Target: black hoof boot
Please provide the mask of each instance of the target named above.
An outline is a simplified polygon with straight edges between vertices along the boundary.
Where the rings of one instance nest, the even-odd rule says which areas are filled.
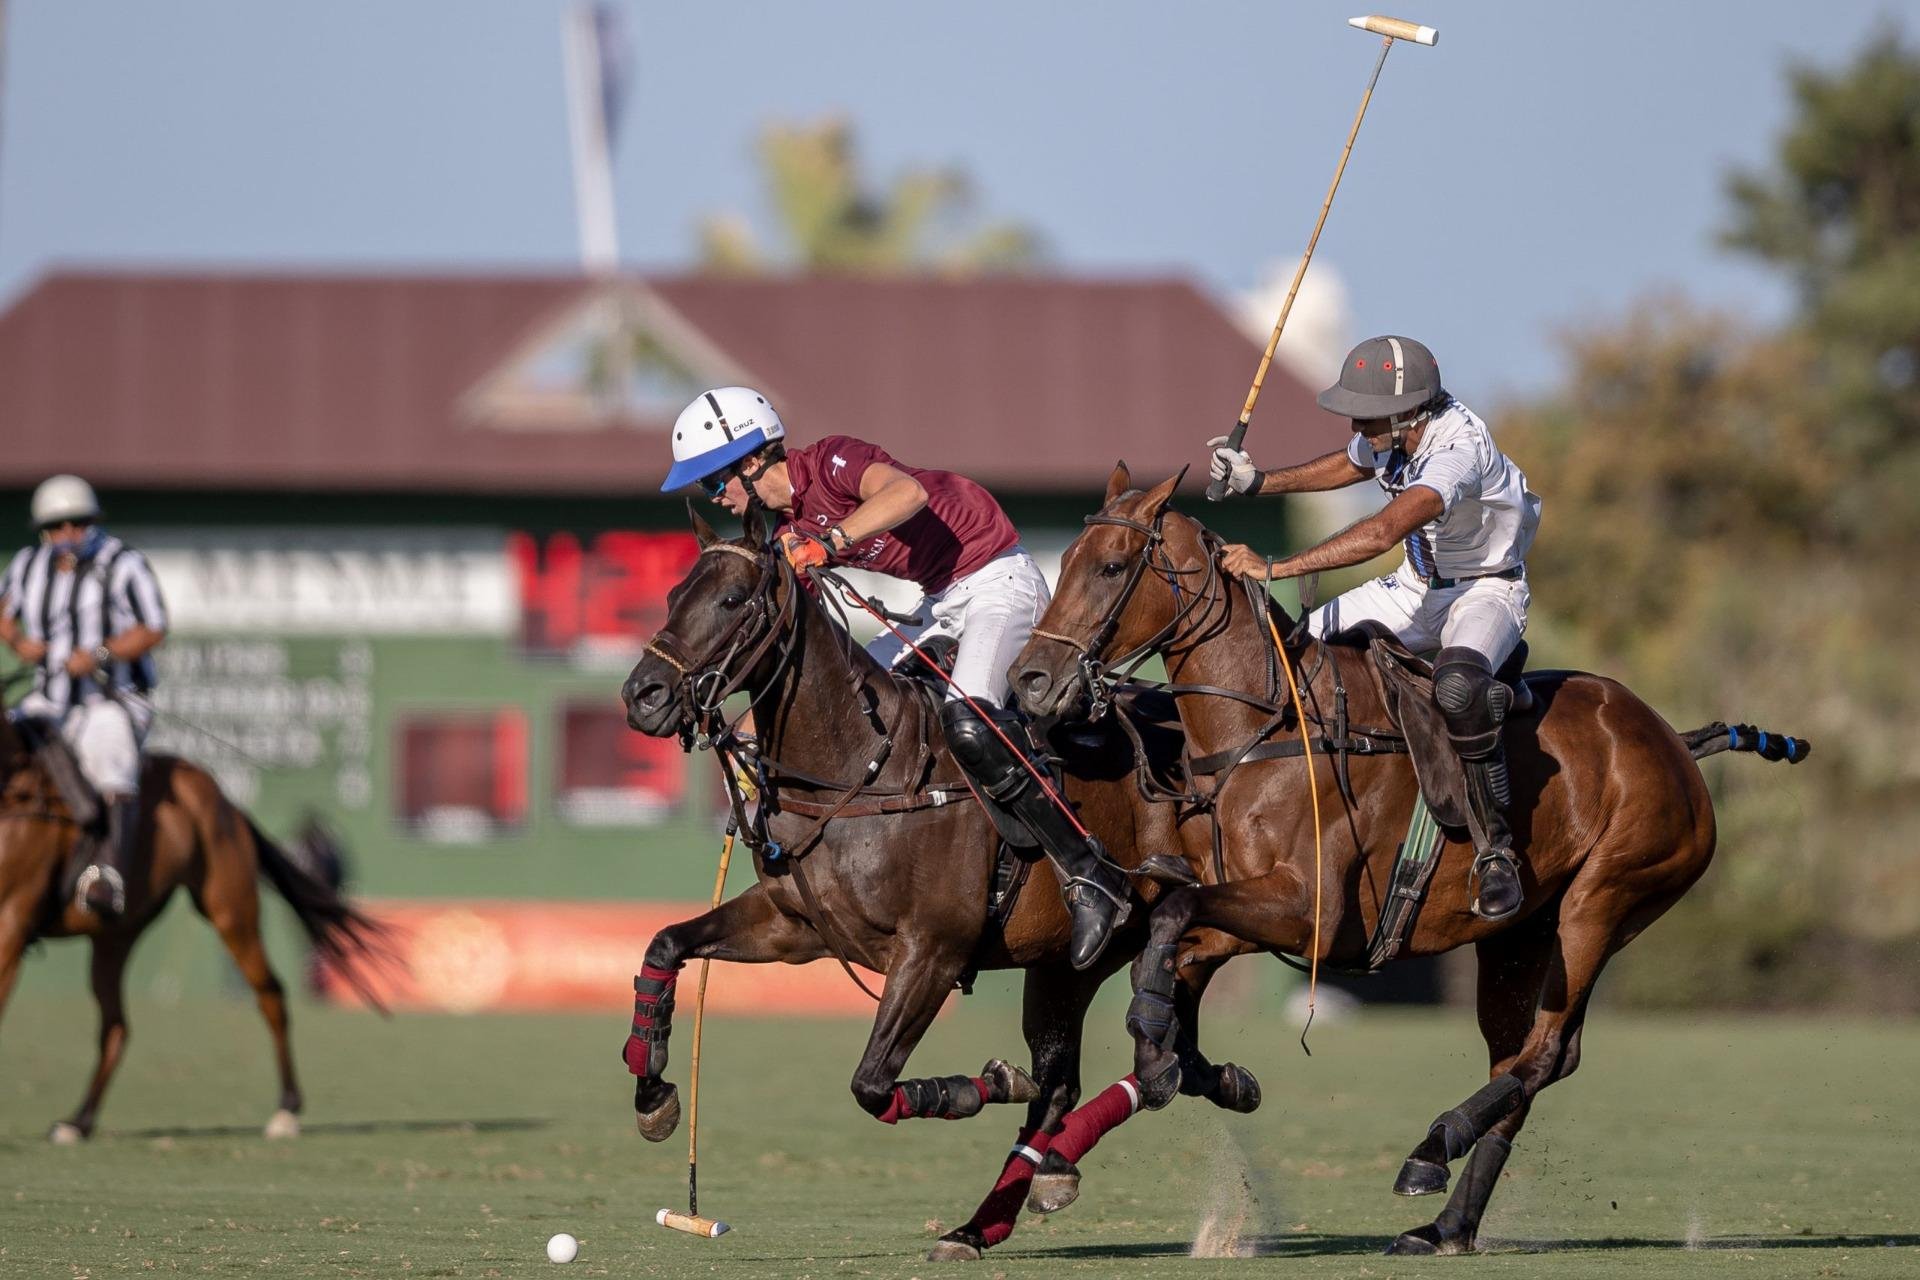
[[[1026,1206],[1031,1213],[1050,1214],[1065,1209],[1076,1200],[1080,1192],[1081,1174],[1076,1165],[1056,1152],[1048,1152],[1032,1179]]]
[[[941,1237],[927,1255],[927,1260],[933,1262],[957,1262],[980,1261],[986,1246],[983,1237],[969,1227],[961,1227]]]
[[[1496,849],[1476,860],[1475,871],[1478,881],[1478,889],[1472,908],[1476,915],[1491,922],[1503,921],[1514,915],[1524,903],[1524,890],[1521,883],[1516,858],[1509,850]]]
[[[1449,1184],[1450,1174],[1447,1166],[1416,1157],[1410,1157],[1405,1162],[1393,1186],[1394,1194],[1410,1197],[1436,1194],[1445,1190]]]

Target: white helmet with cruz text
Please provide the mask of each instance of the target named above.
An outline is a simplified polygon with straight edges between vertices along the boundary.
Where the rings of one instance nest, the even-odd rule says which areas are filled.
[[[782,420],[764,395],[752,388],[733,386],[706,391],[682,411],[673,428],[672,451],[675,462],[662,486],[662,492],[671,492],[704,479],[785,435]]]
[[[31,501],[31,518],[34,528],[44,528],[69,521],[97,521],[102,515],[95,491],[84,479],[68,473],[49,477],[36,488]]]

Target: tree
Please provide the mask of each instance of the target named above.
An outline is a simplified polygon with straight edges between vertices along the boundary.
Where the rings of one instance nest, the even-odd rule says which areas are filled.
[[[1727,185],[1734,212],[1722,242],[1789,271],[1801,289],[1802,327],[1816,340],[1822,357],[1820,381],[1829,398],[1835,444],[1860,465],[1884,459],[1888,448],[1920,442],[1920,51],[1907,48],[1896,29],[1880,30],[1850,65],[1830,71],[1802,64],[1788,71],[1796,114],[1767,170],[1735,172]],[[1905,482],[1920,481],[1920,470],[1902,469]]]
[[[1797,66],[1788,73],[1794,112],[1767,167],[1730,176],[1726,245],[1791,273],[1800,302],[1792,319],[1774,332],[1664,296],[1570,337],[1571,374],[1561,388],[1501,413],[1500,438],[1544,499],[1544,520],[1528,564],[1536,589],[1532,642],[1547,661],[1618,675],[1678,725],[1740,717],[1812,738],[1816,754],[1789,777],[1750,762],[1709,761],[1723,854],[1708,880],[1623,957],[1611,989],[1635,999],[1690,1005],[1707,992],[1736,1003],[1880,1002],[1920,958],[1920,872],[1910,854],[1920,815],[1920,669],[1910,656],[1920,617],[1911,561],[1920,542],[1920,124],[1920,56],[1887,32],[1838,70]]]
[[[1026,226],[1006,221],[972,226],[973,192],[969,179],[958,168],[909,169],[883,191],[873,189],[861,177],[852,125],[840,117],[811,124],[770,126],[762,134],[757,147],[783,244],[776,254],[762,248],[744,217],[724,214],[707,216],[699,227],[703,266],[711,271],[745,273],[794,268],[819,272],[890,274],[929,270],[953,274],[1017,270],[1031,265],[1041,254],[1040,237]]]

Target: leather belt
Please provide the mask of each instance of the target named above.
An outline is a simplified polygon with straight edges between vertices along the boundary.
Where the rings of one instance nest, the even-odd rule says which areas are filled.
[[[1464,583],[1484,579],[1520,580],[1525,578],[1525,565],[1521,563],[1504,570],[1482,574],[1466,575],[1454,578],[1446,578],[1435,576],[1427,577],[1422,580],[1428,589],[1450,589]]]

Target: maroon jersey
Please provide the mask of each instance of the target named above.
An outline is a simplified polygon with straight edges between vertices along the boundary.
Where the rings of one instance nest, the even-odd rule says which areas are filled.
[[[995,499],[977,483],[951,472],[917,468],[897,462],[882,448],[850,436],[830,436],[805,447],[788,450],[787,461],[795,508],[789,520],[821,535],[860,505],[860,482],[868,467],[881,462],[917,479],[928,495],[928,505],[895,528],[858,542],[833,558],[835,562],[916,582],[926,594],[936,594],[1018,544],[1018,533]]]

